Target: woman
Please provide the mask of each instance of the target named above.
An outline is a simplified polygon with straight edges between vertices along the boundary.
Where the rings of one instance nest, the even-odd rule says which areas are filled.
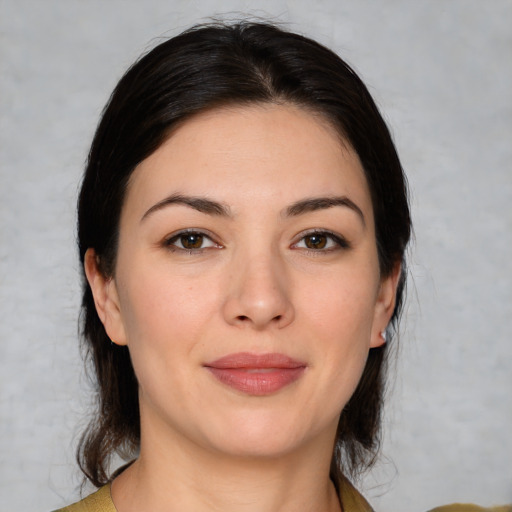
[[[338,56],[315,42],[264,23],[199,26],[163,43],[141,58],[119,82],[104,112],[92,145],[79,199],[79,248],[84,270],[83,334],[98,377],[98,411],[81,441],[78,459],[84,474],[100,491],[66,510],[157,511],[163,510],[354,511],[371,509],[347,480],[373,464],[378,447],[386,350],[396,331],[406,275],[404,255],[411,229],[405,178],[388,130],[364,84]],[[108,462],[116,452],[132,462],[111,476]]]

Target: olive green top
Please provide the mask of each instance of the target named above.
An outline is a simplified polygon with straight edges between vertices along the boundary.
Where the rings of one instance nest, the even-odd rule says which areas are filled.
[[[80,501],[72,505],[63,508],[54,512],[117,512],[112,500],[110,490],[110,483],[100,488],[99,490]]]
[[[486,508],[471,504],[452,504],[454,505],[443,506],[435,508],[428,512],[512,512],[512,505],[508,505]]]

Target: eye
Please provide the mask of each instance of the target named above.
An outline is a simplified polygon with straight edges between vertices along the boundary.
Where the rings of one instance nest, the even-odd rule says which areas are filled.
[[[338,249],[349,248],[349,243],[342,237],[333,233],[324,231],[314,231],[303,235],[299,241],[293,245],[293,248],[304,249],[312,251],[330,251]]]
[[[189,251],[198,251],[212,247],[220,247],[220,245],[216,243],[206,234],[198,231],[183,231],[172,236],[165,241],[165,245],[171,249]]]

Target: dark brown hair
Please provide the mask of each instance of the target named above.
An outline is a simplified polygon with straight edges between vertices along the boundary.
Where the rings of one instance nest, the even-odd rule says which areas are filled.
[[[158,45],[134,64],[120,80],[104,110],[90,150],[78,204],[78,239],[80,260],[83,264],[86,249],[93,248],[98,256],[100,269],[106,277],[112,276],[115,269],[119,220],[128,181],[135,167],[159,147],[178,124],[203,111],[229,104],[290,103],[324,116],[356,152],[362,163],[372,198],[381,275],[389,275],[398,263],[402,265],[395,310],[387,332],[388,345],[395,333],[402,302],[405,280],[404,252],[409,239],[411,226],[405,178],[390,133],[366,87],[350,67],[333,52],[312,40],[265,23],[212,24],[197,26]],[[77,456],[82,471],[93,484],[101,486],[111,479],[109,468],[111,456],[116,453],[132,458],[136,456],[140,441],[138,386],[127,348],[112,345],[96,312],[91,289],[83,276],[82,322],[84,346],[93,365],[97,379],[97,410],[81,440]],[[332,479],[338,482],[342,473],[355,474],[372,464],[379,446],[380,418],[383,395],[383,375],[387,346],[371,349],[362,378],[354,394],[341,414],[331,468]]]

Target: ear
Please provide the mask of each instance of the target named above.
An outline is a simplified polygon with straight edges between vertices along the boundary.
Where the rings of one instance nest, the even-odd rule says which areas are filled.
[[[113,342],[118,345],[126,345],[126,338],[124,326],[122,320],[120,305],[117,289],[114,278],[110,277],[106,278],[99,268],[99,261],[98,257],[93,249],[89,248],[86,252],[84,259],[84,267],[86,276],[93,295],[97,313],[104,327],[107,334]]]
[[[370,344],[371,349],[385,344],[386,340],[383,334],[390,320],[394,310],[396,302],[396,293],[401,271],[401,264],[396,264],[391,274],[383,278],[380,284],[374,312],[374,319],[372,329]]]

